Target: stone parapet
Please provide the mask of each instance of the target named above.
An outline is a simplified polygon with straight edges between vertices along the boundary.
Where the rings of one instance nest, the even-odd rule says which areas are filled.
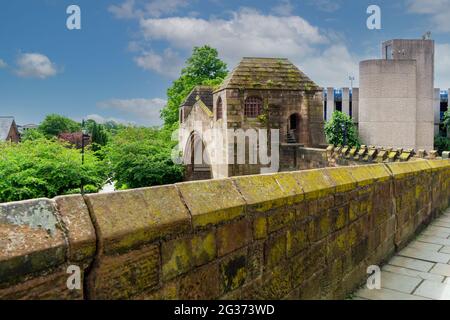
[[[319,169],[194,182],[102,194],[67,196],[0,204],[0,298],[7,299],[336,299],[344,298],[367,279],[366,269],[369,265],[380,264],[403,246],[427,223],[450,205],[450,160],[401,160],[406,150],[396,151],[397,158],[390,163],[388,153],[369,146],[356,150],[346,147],[338,149],[342,158],[360,156],[362,162],[376,161],[381,156],[384,163]],[[79,266],[82,274],[81,290],[69,290],[66,286],[69,265]],[[329,147],[326,152],[333,155],[337,148]]]

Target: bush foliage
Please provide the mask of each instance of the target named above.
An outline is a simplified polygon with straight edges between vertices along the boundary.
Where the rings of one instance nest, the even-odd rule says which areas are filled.
[[[48,140],[42,139],[24,141],[20,144],[0,143],[0,202],[15,201],[33,198],[46,197],[51,197],[80,191],[81,182],[91,190],[100,190],[106,178],[106,168],[94,155],[91,151],[87,150],[85,154],[85,166],[81,165],[81,155],[79,150],[70,148],[65,144],[55,139]]]
[[[353,121],[352,118],[344,113],[336,111],[332,114],[332,118],[326,123],[324,128],[327,141],[330,144],[339,145],[358,146],[361,144],[359,138],[356,126]]]

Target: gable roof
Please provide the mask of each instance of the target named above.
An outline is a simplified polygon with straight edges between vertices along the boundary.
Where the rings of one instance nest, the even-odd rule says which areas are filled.
[[[295,90],[317,90],[320,88],[314,82],[287,59],[283,58],[266,58],[244,57],[234,70],[232,71],[222,83],[218,91],[225,89],[235,88],[258,89],[272,89]]]
[[[6,141],[10,132],[12,125],[13,127],[14,122],[14,118],[12,117],[0,117],[0,141]]]
[[[181,105],[182,106],[187,106],[192,107],[197,101],[197,97],[203,102],[205,106],[209,108],[211,111],[213,108],[213,88],[209,86],[196,86],[189,94],[186,99],[185,99]]]

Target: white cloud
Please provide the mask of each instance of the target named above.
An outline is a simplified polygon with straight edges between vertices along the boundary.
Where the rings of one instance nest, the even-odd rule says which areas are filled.
[[[122,119],[111,117],[104,117],[100,115],[96,114],[90,114],[85,117],[85,119],[88,119],[93,120],[98,123],[103,124],[110,121],[115,122],[119,124],[129,125],[133,125],[137,124],[133,121],[129,121]]]
[[[450,44],[436,44],[435,53],[435,87],[439,88],[444,89],[450,88]]]
[[[7,66],[7,65],[5,61],[1,59],[0,60],[0,69],[8,67]]]
[[[289,57],[293,56],[304,57],[314,52],[312,45],[326,44],[327,38],[321,34],[318,28],[313,26],[299,16],[282,17],[271,15],[263,15],[255,11],[246,9],[233,14],[230,20],[212,18],[209,20],[185,17],[173,17],[161,19],[150,18],[141,20],[142,32],[147,40],[166,40],[172,48],[182,49],[190,51],[193,46],[200,46],[208,44],[218,49],[221,55],[228,63],[235,64],[243,55],[258,56],[281,56]]]
[[[430,16],[430,22],[435,31],[442,32],[450,32],[450,0],[407,0],[406,4],[410,13],[421,14]]]
[[[135,1],[133,0],[126,0],[126,1],[119,5],[113,5],[109,6],[108,11],[112,13],[116,18],[121,19],[130,19],[135,18],[138,16],[138,12],[135,11]]]
[[[272,8],[272,11],[276,14],[282,16],[288,16],[292,15],[294,8],[290,0],[281,0],[279,3],[279,4]]]
[[[172,78],[176,78],[179,73],[184,61],[180,58],[178,54],[168,47],[161,56],[153,51],[144,51],[138,56],[134,59],[137,65],[145,70],[150,70],[169,77]]]
[[[119,5],[111,5],[108,9],[116,18],[121,19],[143,18],[146,17],[160,17],[166,14],[171,14],[177,12],[180,8],[184,8],[189,5],[189,1],[185,0],[136,0],[126,0]]]
[[[361,57],[352,55],[345,46],[341,44],[333,45],[317,55],[310,56],[303,61],[298,61],[297,64],[311,79],[321,86],[326,87],[350,87],[349,75],[356,76],[356,80],[353,85],[357,87],[359,83],[358,74],[359,76],[359,61],[364,59]]]
[[[138,117],[143,120],[149,125],[159,125],[162,123],[160,117],[160,110],[166,105],[167,101],[163,99],[157,98],[149,99],[137,98],[135,99],[112,99],[104,101],[97,103],[97,107],[108,109],[113,109],[125,113],[131,114]]]
[[[16,74],[21,77],[33,78],[37,78],[44,79],[56,75],[58,71],[56,65],[50,61],[48,57],[42,54],[36,53],[24,53],[19,55],[16,62],[17,64]]]
[[[244,56],[273,57],[284,57],[288,58],[317,83],[323,86],[349,86],[348,74],[358,75],[358,64],[361,58],[351,54],[344,44],[332,44],[334,36],[322,31],[301,17],[297,16],[282,17],[273,15],[265,15],[253,10],[246,9],[235,13],[228,19],[203,19],[184,17],[173,17],[161,19],[155,18],[141,19],[141,27],[146,41],[159,40],[165,40],[173,50],[180,50],[184,52],[189,52],[193,46],[201,46],[207,44],[218,49],[220,55],[232,68]],[[170,70],[165,65],[171,66],[163,56],[152,53],[147,59],[146,68],[161,73]],[[172,68],[171,73],[176,74],[182,67]]]

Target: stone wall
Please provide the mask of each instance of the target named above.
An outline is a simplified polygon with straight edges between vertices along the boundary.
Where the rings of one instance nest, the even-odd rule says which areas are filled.
[[[425,224],[450,204],[450,160],[419,160],[409,162],[320,169],[184,183],[103,194],[64,196],[52,200],[40,199],[0,205],[0,298],[69,299],[308,299],[344,298],[366,279],[366,267],[381,263],[402,246]],[[68,265],[79,265],[84,275],[82,290],[69,291],[66,287]]]

